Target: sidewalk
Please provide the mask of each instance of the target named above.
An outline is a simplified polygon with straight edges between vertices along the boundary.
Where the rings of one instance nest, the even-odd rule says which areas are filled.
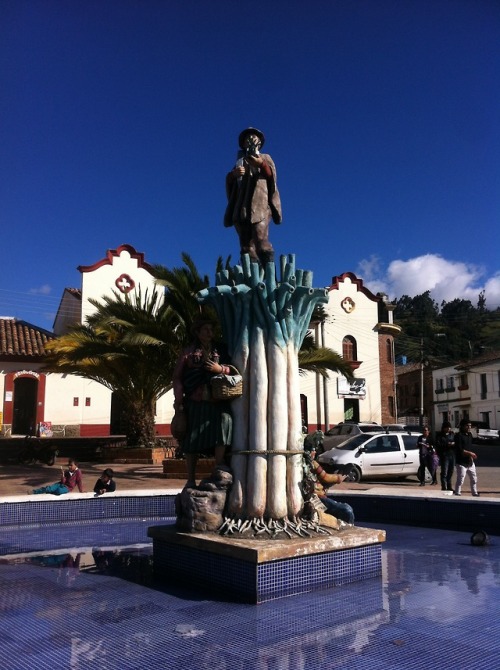
[[[152,489],[179,490],[184,486],[185,480],[164,478],[162,466],[146,466],[138,464],[130,464],[80,463],[85,491],[92,491],[98,477],[107,466],[114,470],[117,489],[121,492],[127,490],[134,491]],[[22,495],[36,487],[52,483],[59,480],[60,472],[60,464],[51,467],[40,464],[29,466],[23,466],[16,464],[0,465],[0,496]],[[395,495],[427,498],[432,497],[440,498],[447,495],[438,486],[427,485],[421,488],[414,477],[401,481],[395,480],[365,481],[358,483],[345,482],[331,488],[330,492],[366,493],[391,496]],[[500,467],[478,467],[478,487],[481,497],[500,498]],[[462,498],[470,497],[470,488],[467,479],[462,490]]]

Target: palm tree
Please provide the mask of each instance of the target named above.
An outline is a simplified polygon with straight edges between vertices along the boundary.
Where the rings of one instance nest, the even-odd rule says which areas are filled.
[[[354,376],[351,365],[331,348],[318,346],[315,342],[312,333],[308,332],[305,337],[298,354],[299,372],[302,374],[309,372],[320,374],[323,378],[329,378],[329,372],[337,373],[345,377],[351,382]]]
[[[153,273],[158,285],[165,287],[165,302],[175,315],[178,321],[177,330],[177,337],[186,344],[189,342],[192,325],[201,314],[210,315],[216,320],[216,314],[212,308],[200,305],[196,298],[197,293],[211,284],[207,275],[201,275],[189,254],[183,252],[181,256],[185,267],[175,267],[171,269],[161,265],[153,265]],[[216,272],[222,269],[223,265],[221,257],[218,258]],[[228,257],[226,264],[230,261]]]
[[[329,347],[322,347],[317,344],[311,331],[308,331],[303,341],[298,354],[299,372],[303,374],[310,372],[316,373],[327,379],[329,376],[328,371],[337,373],[345,377],[351,382],[354,377],[352,367],[345,359]],[[322,323],[326,320],[326,314],[323,304],[318,304],[314,309],[311,319],[311,323],[317,324]]]
[[[177,319],[175,313],[164,304],[162,293],[156,291],[150,296],[146,293],[143,299],[140,290],[134,298],[117,294],[103,297],[102,302],[90,301],[97,311],[87,319],[87,324],[73,327],[68,333],[50,342],[48,357],[44,369],[53,372],[72,374],[96,381],[112,391],[121,401],[127,444],[134,445],[151,446],[155,441],[154,412],[156,401],[171,388],[172,375],[179,349],[176,334]]]
[[[123,420],[128,444],[148,446],[155,442],[154,407],[159,398],[171,389],[173,372],[179,352],[189,343],[192,324],[201,313],[215,317],[215,312],[208,306],[200,306],[195,295],[210,284],[208,277],[201,275],[189,255],[182,253],[183,266],[171,269],[158,265],[153,268],[157,283],[166,288],[143,296],[140,290],[133,297],[114,292],[98,301],[90,300],[96,311],[88,318],[85,325],[75,326],[66,334],[47,344],[48,357],[44,367],[46,371],[77,375],[97,382],[109,389],[119,398],[124,409]],[[317,347],[311,334],[307,334],[299,354],[299,367],[302,372],[312,371],[328,377],[328,370],[353,378],[350,366],[330,348]],[[228,268],[230,258],[224,263],[218,258],[216,273]],[[324,318],[323,313],[317,312],[314,319]]]
[[[188,343],[191,326],[202,309],[205,314],[210,313],[217,322],[215,311],[205,305],[201,307],[196,298],[197,293],[211,284],[207,275],[202,276],[188,253],[184,252],[181,256],[185,266],[169,269],[161,265],[154,266],[153,271],[158,284],[166,288],[166,301],[179,318],[179,338]],[[299,367],[301,373],[314,372],[328,378],[328,371],[339,373],[351,381],[353,377],[352,368],[341,356],[328,347],[321,347],[316,344],[313,336],[310,332],[306,335],[299,352]],[[326,315],[323,306],[319,305],[315,308],[312,318],[312,322],[319,322],[324,320]],[[217,261],[215,273],[230,269],[230,256],[224,262],[220,256]]]

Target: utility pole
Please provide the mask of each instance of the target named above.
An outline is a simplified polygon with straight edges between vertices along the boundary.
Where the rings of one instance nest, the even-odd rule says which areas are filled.
[[[420,428],[422,428],[424,424],[424,340],[421,336],[420,347],[420,413],[419,411],[420,418],[419,420],[420,424]]]

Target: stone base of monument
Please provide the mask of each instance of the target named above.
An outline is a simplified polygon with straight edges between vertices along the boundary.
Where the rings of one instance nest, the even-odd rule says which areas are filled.
[[[148,534],[153,540],[153,562],[155,575],[159,580],[176,584],[182,583],[190,587],[206,589],[237,600],[256,604],[289,596],[328,588],[380,576],[382,571],[382,544],[385,540],[385,531],[381,530],[353,527],[312,538],[280,539],[252,539],[233,537],[223,537],[214,533],[179,533],[174,526],[156,526],[148,528]]]

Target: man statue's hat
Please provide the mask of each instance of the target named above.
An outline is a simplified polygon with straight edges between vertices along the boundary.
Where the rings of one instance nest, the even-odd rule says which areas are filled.
[[[265,137],[261,130],[251,127],[244,130],[240,133],[238,142],[241,149],[245,149],[244,141],[246,136],[252,134],[256,135],[260,140],[262,148],[265,142]]]

